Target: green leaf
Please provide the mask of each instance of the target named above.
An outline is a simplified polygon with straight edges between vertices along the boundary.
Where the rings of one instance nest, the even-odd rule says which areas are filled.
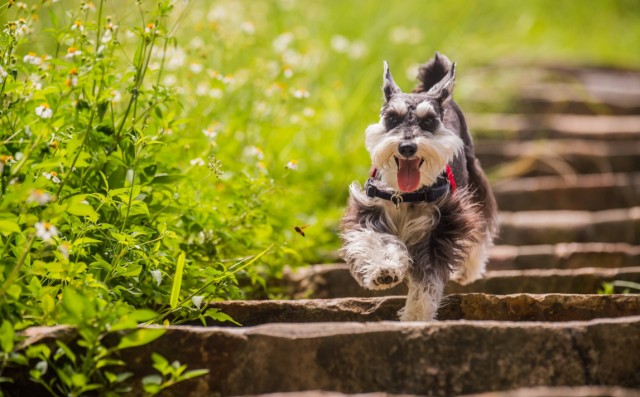
[[[172,288],[170,298],[170,305],[172,309],[177,308],[180,293],[183,273],[185,258],[185,253],[181,252],[178,257],[176,269],[176,272],[174,276]]]
[[[167,330],[160,328],[139,328],[128,334],[123,337],[120,341],[116,349],[123,349],[138,346],[144,345],[151,342],[164,334]]]
[[[195,370],[191,370],[186,372],[181,376],[181,380],[185,380],[190,379],[208,374],[210,370],[206,369],[199,369]]]
[[[84,320],[93,318],[95,315],[95,310],[90,300],[76,291],[76,290],[70,287],[66,287],[63,292],[62,305],[63,308],[68,315],[78,323],[80,323]]]
[[[6,236],[10,234],[11,233],[18,233],[22,232],[17,222],[11,220],[3,219],[1,220],[0,221],[0,233]]]
[[[6,353],[13,351],[15,334],[12,324],[8,321],[4,320],[0,326],[0,348]]]
[[[62,341],[56,340],[56,344],[59,348],[70,361],[75,364],[76,362],[76,356],[70,348],[65,344]]]

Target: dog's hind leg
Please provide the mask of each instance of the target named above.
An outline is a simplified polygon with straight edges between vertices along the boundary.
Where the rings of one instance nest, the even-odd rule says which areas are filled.
[[[435,319],[437,311],[443,296],[445,281],[434,275],[427,279],[421,279],[417,280],[411,277],[408,283],[409,289],[405,306],[399,313],[401,321],[430,321]]]
[[[410,257],[404,244],[396,237],[386,233],[382,233],[369,229],[354,229],[343,234],[344,245],[340,252],[344,260],[349,264],[351,273],[361,286],[373,290],[379,290],[393,287],[404,280],[411,261]]]

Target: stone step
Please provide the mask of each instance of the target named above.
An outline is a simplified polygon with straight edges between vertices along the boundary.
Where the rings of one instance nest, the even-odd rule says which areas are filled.
[[[533,177],[503,180],[495,184],[493,188],[500,210],[506,211],[570,210],[587,211],[598,211],[607,209],[640,206],[640,173],[604,173],[602,174],[573,175]]]
[[[467,114],[468,122],[476,136],[492,138],[499,136],[505,139],[517,140],[550,138],[557,139],[613,140],[627,141],[640,139],[640,115],[620,116],[610,116],[535,114],[528,115],[518,114]]]
[[[555,113],[601,115],[625,115],[640,114],[640,90],[637,86],[630,89],[626,86],[613,87],[600,85],[591,87],[580,84],[560,83],[542,83],[529,86],[521,90],[518,95],[518,110],[528,113]]]
[[[531,245],[552,244],[574,242],[596,242],[637,244],[640,240],[640,207],[613,209],[594,212],[562,210],[554,211],[534,211],[500,212],[500,235],[496,240],[496,244],[507,245]]]
[[[521,293],[542,294],[556,293],[571,294],[596,294],[602,287],[603,283],[617,280],[640,283],[640,267],[606,269],[602,268],[588,268],[559,270],[549,269],[488,271],[483,278],[472,283],[464,286],[451,282],[447,284],[446,290],[447,294],[460,293],[515,294]],[[300,299],[311,298],[327,299],[349,297],[375,297],[395,295],[407,295],[406,285],[401,284],[389,290],[377,291],[370,291],[358,285],[351,275],[346,264],[334,264],[332,265],[316,265],[300,269],[295,272],[286,274],[282,282],[283,288],[289,296]]]
[[[475,152],[486,171],[499,166],[503,167],[498,173],[505,176],[520,175],[550,175],[578,173],[583,174],[607,172],[634,172],[640,170],[640,140],[620,142],[606,140],[597,142],[585,140],[550,140],[528,141],[478,140],[475,144]]]
[[[493,391],[485,393],[473,394],[467,394],[458,397],[640,397],[640,390],[636,389],[627,389],[618,387],[604,386],[576,386],[574,387],[541,387],[523,388],[501,391]],[[391,394],[382,392],[349,394],[335,392],[315,390],[315,391],[291,392],[256,394],[243,397],[349,397],[418,397],[417,395],[401,394]]]
[[[176,384],[166,391],[165,396],[191,397],[209,395],[225,396],[315,390],[338,391],[345,393],[373,392],[383,390],[389,393],[448,396],[540,386],[574,386],[605,385],[640,389],[640,317],[554,323],[475,321],[340,323],[274,324],[242,328],[175,326],[166,327],[166,333],[149,344],[119,351],[116,355],[134,375],[130,381],[134,388],[130,395],[140,396],[140,379],[149,374],[152,367],[151,353],[158,353],[170,361],[178,360],[190,369],[208,368],[207,375]],[[31,382],[26,381],[28,369],[22,366],[19,373],[8,373],[17,379],[6,391],[15,395],[37,395]],[[28,330],[26,344],[34,340],[53,343],[53,338],[69,337],[67,330],[39,328]]]
[[[545,322],[584,321],[599,318],[612,318],[640,315],[640,295],[611,295],[539,294],[491,295],[475,293],[476,294],[453,294],[446,297],[437,315],[437,320],[538,321]],[[349,322],[398,321],[398,312],[404,305],[406,297],[402,296],[389,296],[390,297],[285,300],[226,301],[213,303],[209,306],[218,309],[227,314],[244,327],[271,323]],[[207,325],[235,326],[229,322],[222,323],[210,321]]]
[[[640,266],[640,245],[631,245],[623,243],[562,243],[554,245],[542,245],[522,246],[500,245],[492,247],[490,251],[489,261],[487,266],[488,270],[514,270],[537,269],[573,269],[587,267],[610,268]]]

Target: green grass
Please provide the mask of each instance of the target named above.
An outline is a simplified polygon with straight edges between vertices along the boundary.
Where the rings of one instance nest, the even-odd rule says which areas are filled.
[[[382,60],[388,60],[397,82],[408,91],[414,83],[415,67],[440,51],[459,63],[456,98],[465,110],[499,110],[509,99],[498,93],[508,92],[508,70],[484,67],[507,60],[523,63],[550,62],[637,67],[640,63],[640,10],[633,1],[556,2],[450,1],[379,2],[375,1],[121,1],[70,1],[0,2],[0,102],[0,160],[2,164],[0,206],[0,317],[3,333],[0,372],[9,364],[43,361],[87,376],[83,383],[43,383],[62,393],[98,386],[116,393],[121,379],[102,371],[82,372],[95,358],[91,352],[105,351],[99,342],[106,329],[135,327],[138,322],[191,321],[208,317],[224,320],[226,315],[206,308],[206,301],[280,293],[265,282],[287,266],[333,261],[339,244],[337,230],[351,181],[365,181],[370,163],[363,144],[364,128],[376,120],[381,101]],[[19,331],[29,326],[71,323],[84,330],[84,344],[92,347],[79,365],[66,354],[46,356],[46,350],[18,352]],[[153,380],[171,385],[180,374]],[[43,228],[56,228],[50,239],[43,235]],[[82,295],[81,309],[68,302]],[[307,225],[304,238],[293,227]]]

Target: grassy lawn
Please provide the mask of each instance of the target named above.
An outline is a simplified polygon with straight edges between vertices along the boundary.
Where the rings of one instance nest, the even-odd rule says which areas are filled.
[[[499,110],[504,102],[483,104],[484,94],[503,90],[500,69],[479,73],[484,66],[505,60],[529,63],[546,61],[631,67],[640,66],[640,10],[635,1],[411,1],[397,2],[359,1],[132,1],[0,1],[0,137],[0,319],[2,323],[0,380],[5,366],[45,361],[86,377],[81,380],[48,384],[35,371],[33,378],[60,394],[97,385],[103,390],[117,390],[116,383],[103,369],[87,373],[47,351],[18,352],[19,331],[32,325],[73,324],[86,331],[82,337],[91,348],[85,360],[96,360],[101,335],[108,329],[129,329],[140,323],[178,323],[208,316],[224,320],[224,314],[206,308],[207,301],[279,293],[264,281],[281,273],[284,266],[333,261],[338,244],[337,226],[346,202],[348,183],[367,179],[369,160],[362,141],[366,125],[376,121],[381,99],[382,60],[388,60],[397,82],[408,91],[413,85],[416,66],[439,51],[459,63],[456,99],[464,108]],[[155,335],[146,335],[128,343],[142,343]],[[293,229],[304,227],[305,238]]]

